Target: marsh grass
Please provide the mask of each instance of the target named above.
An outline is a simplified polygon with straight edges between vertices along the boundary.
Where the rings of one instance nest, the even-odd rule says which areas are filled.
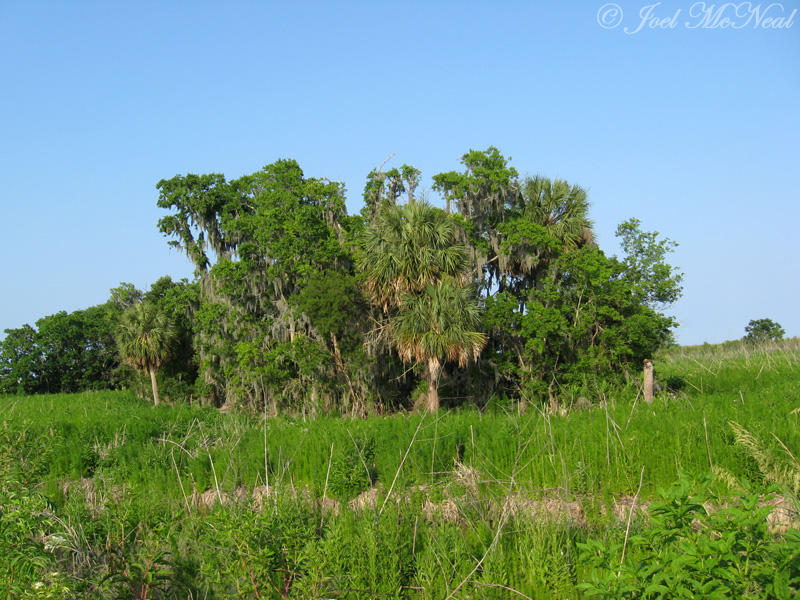
[[[134,490],[158,502],[183,501],[182,484],[186,492],[214,489],[230,493],[242,486],[250,489],[267,483],[307,490],[313,495],[322,496],[333,446],[333,464],[342,469],[349,465],[355,478],[363,469],[354,444],[368,448],[369,464],[359,485],[378,484],[401,491],[410,487],[443,485],[457,474],[460,465],[473,469],[475,484],[488,493],[507,479],[517,450],[511,441],[519,429],[528,441],[517,482],[524,491],[569,490],[571,495],[631,494],[637,490],[639,470],[645,466],[644,496],[673,481],[680,471],[702,472],[710,469],[709,459],[738,476],[756,475],[752,461],[737,448],[728,421],[737,422],[760,439],[777,446],[773,434],[791,449],[800,447],[796,409],[800,404],[796,388],[777,378],[774,386],[767,385],[757,396],[751,387],[741,392],[737,381],[727,388],[714,381],[715,390],[704,394],[660,394],[650,407],[623,397],[606,406],[559,416],[534,411],[522,416],[464,410],[443,414],[422,424],[413,445],[409,445],[421,419],[420,415],[373,418],[357,422],[325,417],[310,421],[280,418],[263,423],[256,416],[222,415],[211,409],[176,407],[154,409],[120,393],[96,393],[80,396],[34,397],[18,401],[15,410],[2,416],[7,438],[13,438],[16,453],[32,467],[47,487],[62,481],[97,477]]]
[[[56,534],[65,540],[58,549],[35,553],[41,569],[76,574],[70,585],[86,597],[219,598],[231,597],[442,598],[579,597],[578,583],[589,576],[577,559],[577,544],[637,536],[645,523],[631,506],[633,496],[645,507],[684,473],[700,475],[713,470],[731,475],[711,482],[709,492],[719,500],[741,493],[732,482],[762,493],[777,479],[742,444],[744,430],[765,456],[799,455],[800,342],[792,340],[758,346],[740,344],[674,349],[654,359],[659,391],[652,406],[643,404],[635,383],[612,392],[603,388],[585,409],[555,415],[532,406],[527,412],[465,409],[430,415],[395,415],[356,420],[327,417],[312,420],[245,414],[222,414],[213,409],[186,405],[154,407],[124,392],[0,398],[0,456],[5,467],[2,475],[30,496],[29,506],[48,505],[47,531],[29,531],[28,542]],[[348,509],[348,502],[366,489],[358,510]],[[637,548],[629,549],[630,560],[637,560]]]

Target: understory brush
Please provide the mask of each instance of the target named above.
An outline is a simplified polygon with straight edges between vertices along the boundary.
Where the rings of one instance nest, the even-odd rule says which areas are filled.
[[[174,514],[141,514],[133,503],[109,501],[98,514],[82,513],[78,503],[69,500],[60,515],[47,508],[45,499],[35,491],[26,505],[6,491],[3,506],[10,501],[18,517],[25,516],[23,528],[9,528],[4,517],[2,564],[12,565],[3,578],[5,597],[162,599],[171,598],[437,598],[696,598],[791,598],[800,590],[800,535],[797,530],[770,533],[765,518],[771,507],[764,506],[761,494],[745,493],[726,505],[711,495],[709,477],[693,484],[685,478],[662,493],[661,501],[650,504],[645,515],[630,508],[628,521],[593,527],[563,519],[533,519],[523,513],[482,516],[457,501],[455,518],[428,514],[413,502],[391,502],[357,510],[342,508],[337,512],[287,495],[272,495],[260,507],[246,501]]]

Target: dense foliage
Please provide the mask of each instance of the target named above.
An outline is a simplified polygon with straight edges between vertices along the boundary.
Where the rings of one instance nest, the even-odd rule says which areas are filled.
[[[650,527],[627,538],[612,534],[609,539],[579,543],[582,561],[592,568],[591,579],[578,585],[587,598],[644,599],[694,599],[761,598],[790,599],[800,591],[800,530],[791,530],[783,538],[774,538],[768,534],[767,517],[774,508],[764,504],[758,494],[742,493],[730,507],[708,510],[713,498],[708,492],[709,479],[695,486],[685,478],[662,491],[660,501],[649,506]]]
[[[748,341],[757,343],[769,340],[781,340],[785,334],[785,330],[777,323],[767,318],[761,318],[763,319],[751,320],[745,328],[746,336],[743,338]]]
[[[423,405],[432,411],[444,406],[470,402],[482,407],[494,397],[549,403],[553,409],[575,391],[588,392],[628,377],[670,339],[675,320],[659,312],[681,295],[681,274],[665,260],[676,243],[644,230],[635,218],[619,226],[623,257],[608,257],[595,243],[586,192],[576,184],[536,176],[522,179],[496,147],[463,155],[463,170],[433,175],[434,189],[444,199],[446,210],[432,206],[417,194],[421,173],[409,165],[368,174],[361,214],[347,216],[342,184],[306,176],[294,160],[281,160],[233,181],[219,174],[181,175],[158,182],[158,205],[169,212],[158,223],[170,244],[184,251],[195,267],[195,282],[159,280],[148,293],[123,283],[105,304],[82,311],[54,315],[7,332],[0,346],[0,393],[65,392],[102,388],[134,387],[145,396],[147,375],[169,400],[198,399],[212,405],[271,412],[363,414]],[[169,331],[157,362],[136,362],[123,335],[134,312],[151,305]]]
[[[114,307],[107,304],[71,313],[61,312],[39,319],[35,328],[27,324],[19,328],[6,330],[6,336],[0,345],[0,391],[7,393],[49,393],[111,388],[116,387],[118,380],[116,369],[118,362],[114,340],[115,323],[118,316]]]
[[[197,286],[184,281],[175,282],[169,277],[161,277],[145,294],[127,282],[111,290],[109,299],[104,304],[70,313],[62,312],[37,320],[35,328],[27,324],[20,328],[6,330],[6,336],[0,343],[0,393],[58,393],[131,387],[144,394],[144,383],[133,368],[126,366],[120,350],[119,337],[125,314],[145,305],[155,307],[169,322],[173,332],[170,338],[170,354],[162,369],[162,379],[166,386],[168,396],[179,399],[188,398],[194,379],[191,318],[196,304]]]

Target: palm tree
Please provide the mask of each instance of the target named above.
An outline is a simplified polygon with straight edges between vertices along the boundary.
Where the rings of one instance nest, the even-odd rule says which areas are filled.
[[[464,286],[468,261],[465,247],[457,241],[456,225],[449,214],[424,202],[414,201],[402,206],[386,206],[377,216],[372,227],[365,232],[358,264],[365,275],[367,293],[374,304],[382,309],[385,319],[383,331],[404,361],[424,366],[428,388],[426,405],[429,410],[435,411],[439,408],[438,384],[443,364],[447,361],[457,361],[462,368],[471,359],[476,359],[486,342],[485,336],[477,330],[480,322],[479,309],[473,289]]]
[[[594,246],[593,225],[588,216],[589,204],[585,190],[578,186],[559,179],[553,180],[540,176],[526,178],[521,185],[521,193],[517,199],[513,212],[524,222],[540,227],[546,235],[544,239],[534,244],[526,243],[513,245],[506,249],[509,254],[502,257],[515,276],[532,277],[534,286],[540,288],[544,283],[543,279],[548,272],[554,254],[563,251],[570,251],[587,245]]]
[[[523,214],[534,222],[547,228],[548,232],[560,240],[566,249],[574,249],[585,243],[593,243],[592,224],[588,217],[589,204],[585,190],[578,186],[559,179],[553,180],[538,176],[525,179],[522,186],[523,206]]]
[[[462,277],[467,264],[467,255],[464,247],[456,242],[456,226],[449,214],[423,201],[416,201],[403,205],[388,205],[378,214],[372,227],[366,230],[363,237],[359,265],[366,277],[366,288],[370,299],[386,313],[400,305],[404,294],[421,292],[428,284],[438,281],[443,276]]]
[[[406,294],[402,308],[390,322],[391,331],[400,357],[405,361],[425,365],[425,376],[427,384],[426,409],[433,413],[439,410],[438,384],[443,364],[448,361],[457,362],[462,369],[471,360],[476,361],[487,341],[486,335],[476,330],[480,327],[480,313],[474,290],[450,278],[428,284],[420,294]]]
[[[154,401],[154,405],[159,405],[159,399],[156,375],[158,370],[169,357],[176,335],[175,329],[169,318],[153,303],[142,303],[134,306],[123,313],[116,339],[118,348],[123,362],[131,366],[140,372],[147,372],[150,376]]]

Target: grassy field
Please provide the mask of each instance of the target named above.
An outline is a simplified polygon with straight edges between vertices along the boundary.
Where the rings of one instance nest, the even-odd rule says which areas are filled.
[[[307,420],[220,413],[214,409],[183,406],[153,407],[125,392],[0,398],[0,464],[3,481],[0,546],[0,596],[71,598],[448,598],[642,597],[637,581],[657,585],[641,566],[668,559],[648,556],[649,536],[707,514],[688,498],[704,499],[717,506],[735,506],[746,488],[753,506],[733,520],[740,524],[755,514],[770,489],[790,500],[796,498],[800,469],[795,458],[800,450],[800,341],[793,340],[757,347],[736,343],[669,350],[654,361],[661,390],[652,405],[644,405],[635,385],[590,398],[555,416],[531,407],[523,415],[513,406],[483,411],[467,409],[434,415],[395,415],[356,421],[333,418]],[[750,526],[752,547],[765,549],[761,576],[752,565],[731,579],[750,586],[738,592],[755,597],[781,597],[782,588],[763,582],[782,570],[774,561],[789,560],[785,589],[793,592],[793,535],[768,533],[762,513]],[[677,586],[649,589],[647,597],[681,597]],[[694,539],[691,527],[669,539],[698,544],[715,536]],[[668,520],[661,523],[659,499],[666,497]],[[698,577],[698,586],[721,579],[715,574]],[[683,582],[691,597],[708,593]],[[707,524],[710,531],[724,531],[723,521]]]

